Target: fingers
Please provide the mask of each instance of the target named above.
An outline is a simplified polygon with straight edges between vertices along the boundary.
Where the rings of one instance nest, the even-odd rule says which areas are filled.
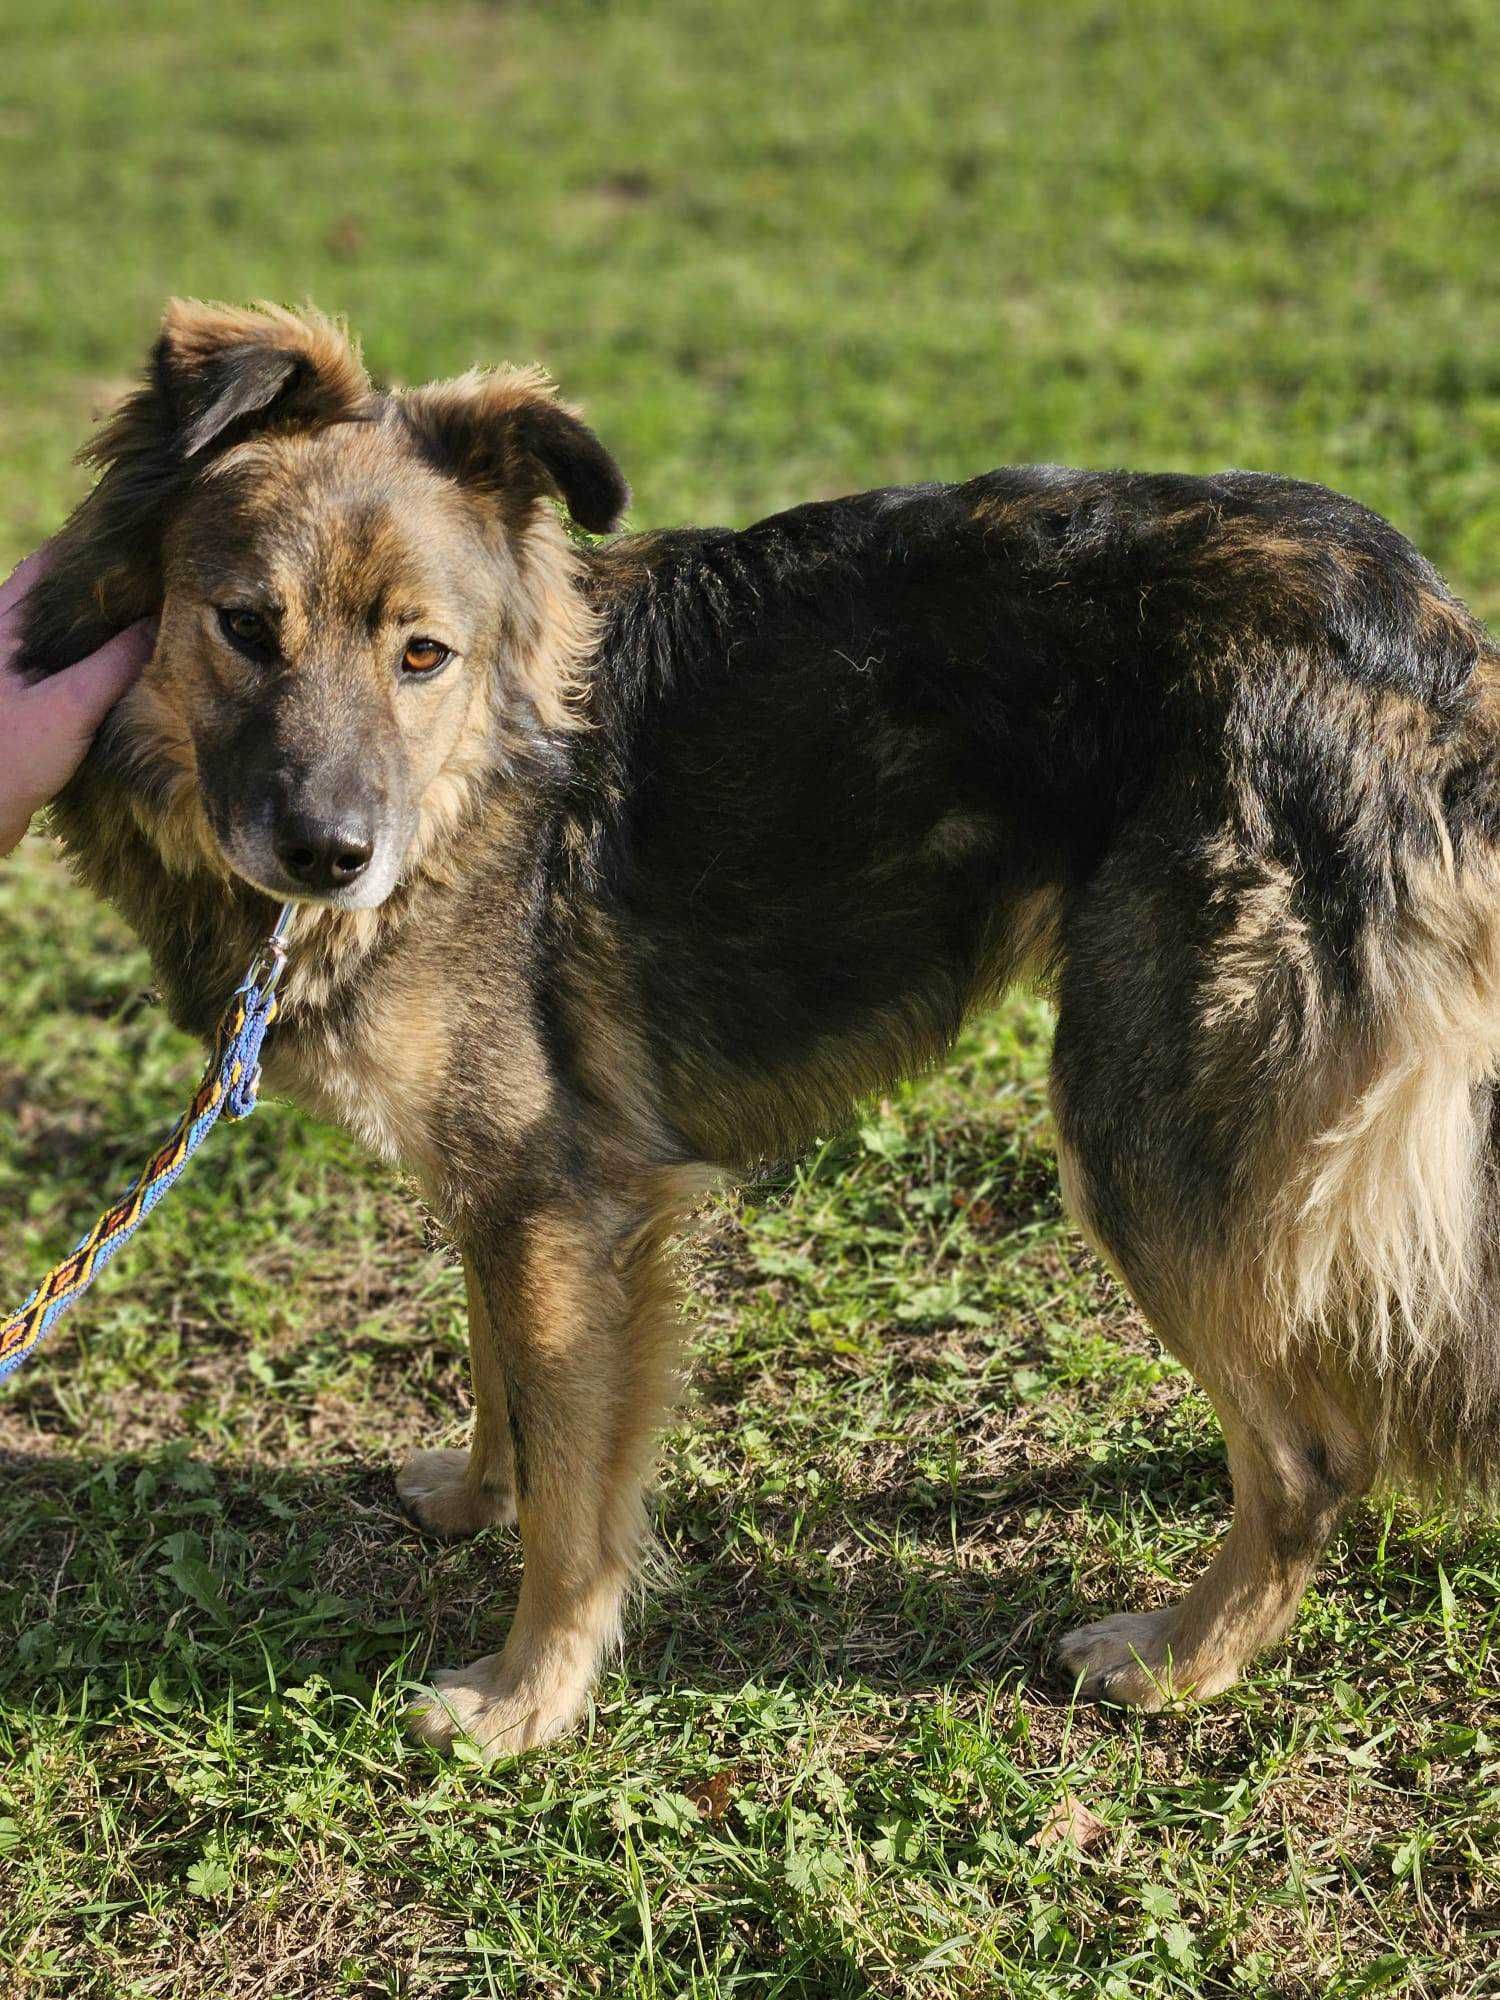
[[[10,670],[19,644],[27,593],[47,570],[51,552],[45,548],[26,560],[0,589],[0,738],[8,754],[0,773],[0,856],[9,851],[24,833],[31,816],[67,782],[86,753],[100,723],[149,661],[156,643],[157,621],[143,620],[116,634],[82,661],[31,685]]]
[[[8,669],[19,646],[28,594],[47,572],[53,559],[50,543],[25,558],[0,587],[0,674]]]
[[[91,736],[110,708],[131,685],[150,658],[155,645],[157,630],[156,620],[144,620],[123,630],[86,658],[31,688],[30,704],[50,703],[60,725],[85,737]]]
[[[26,557],[0,587],[0,620],[19,607],[26,595],[50,567],[52,556],[50,544],[44,544],[41,548]]]
[[[90,655],[30,690],[33,714],[44,711],[64,728],[73,727],[91,734],[113,703],[122,695],[152,656],[157,632],[157,622],[152,618],[123,629]],[[50,567],[53,559],[53,545],[47,544],[25,559],[0,588],[0,686],[4,683],[18,648],[28,594]]]
[[[156,619],[145,619],[123,629],[85,659],[62,673],[64,682],[82,676],[85,684],[105,690],[105,707],[130,685],[150,659],[156,643],[158,625]]]
[[[0,856],[10,851],[23,835],[32,816],[66,784],[86,754],[97,727],[149,658],[155,643],[155,622],[145,621],[122,632],[75,666],[30,687],[0,672],[0,741],[7,745],[8,759],[0,768]]]

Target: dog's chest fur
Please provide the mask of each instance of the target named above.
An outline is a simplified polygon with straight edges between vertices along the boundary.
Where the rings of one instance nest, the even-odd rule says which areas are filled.
[[[437,1133],[452,1039],[444,1011],[402,1007],[400,994],[382,985],[366,998],[345,1006],[337,1019],[321,1010],[283,1035],[266,1060],[269,1087],[318,1117],[345,1129],[380,1158],[415,1173],[425,1183],[434,1178],[440,1148]]]

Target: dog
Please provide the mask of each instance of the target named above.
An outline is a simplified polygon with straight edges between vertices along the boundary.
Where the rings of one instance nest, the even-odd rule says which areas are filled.
[[[609,452],[538,371],[496,371],[396,393],[375,388],[340,326],[317,315],[171,303],[142,381],[88,450],[100,473],[30,601],[24,667],[51,674],[141,616],[160,617],[155,656],[56,807],[56,826],[82,879],[115,904],[148,946],[174,1020],[205,1037],[285,897],[297,906],[268,1083],[410,1172],[463,1255],[474,1402],[473,1444],[408,1457],[396,1485],[422,1528],[452,1537],[519,1520],[524,1579],[504,1650],[438,1676],[413,1717],[425,1741],[518,1753],[577,1719],[646,1545],[645,1487],[679,1367],[671,1240],[712,1183],[801,1148],[866,1094],[942,1058],[965,1019],[1022,977],[1046,983],[1058,1008],[1051,1093],[1068,1210],[1219,1413],[1234,1490],[1233,1522],[1208,1571],[1168,1609],[1105,1617],[1060,1642],[1078,1691],[1142,1707],[1218,1693],[1287,1628],[1341,1511],[1379,1483],[1493,1501],[1500,1453],[1500,662],[1485,633],[1405,539],[1364,507],[1316,486],[1242,472],[1207,478],[1026,468],[800,506],[749,527],[618,535],[628,487]]]

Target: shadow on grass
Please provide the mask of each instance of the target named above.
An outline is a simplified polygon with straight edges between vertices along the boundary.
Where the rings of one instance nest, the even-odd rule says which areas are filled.
[[[414,1675],[497,1646],[518,1592],[521,1550],[513,1531],[445,1545],[422,1537],[398,1508],[389,1467],[349,1461],[310,1470],[192,1456],[172,1449],[124,1458],[0,1453],[0,1618],[9,1638],[0,1662],[0,1692],[16,1707],[87,1675],[96,1708],[156,1677],[199,1690],[293,1685],[315,1675],[356,1693],[403,1659]],[[1202,1508],[1205,1541],[1223,1514],[1222,1463],[1206,1452],[1067,1461],[1005,1481],[820,1491],[815,1508],[679,1481],[665,1486],[658,1528],[667,1557],[664,1574],[631,1622],[625,1663],[635,1685],[721,1693],[753,1683],[806,1691],[842,1682],[902,1695],[1023,1676],[1066,1696],[1051,1674],[1050,1646],[1065,1628],[1129,1597],[1129,1586],[1076,1527],[1086,1509],[1095,1530],[1113,1507],[1135,1513]]]

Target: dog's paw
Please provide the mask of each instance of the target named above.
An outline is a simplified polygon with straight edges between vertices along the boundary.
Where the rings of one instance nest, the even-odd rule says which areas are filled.
[[[1173,1610],[1151,1613],[1120,1613],[1071,1631],[1059,1643],[1058,1660],[1069,1685],[1077,1685],[1078,1699],[1115,1701],[1149,1711],[1159,1709],[1181,1692],[1199,1693],[1199,1689],[1182,1687],[1172,1655]]]
[[[443,1537],[456,1538],[471,1536],[490,1526],[514,1524],[517,1516],[513,1492],[473,1488],[468,1482],[469,1452],[461,1449],[418,1450],[407,1459],[396,1475],[397,1492],[407,1512],[424,1530]]]
[[[587,1686],[521,1680],[506,1670],[502,1653],[480,1658],[465,1668],[440,1671],[408,1710],[408,1728],[421,1742],[448,1752],[460,1738],[482,1753],[485,1761],[520,1754],[560,1736],[575,1723],[587,1703]]]

